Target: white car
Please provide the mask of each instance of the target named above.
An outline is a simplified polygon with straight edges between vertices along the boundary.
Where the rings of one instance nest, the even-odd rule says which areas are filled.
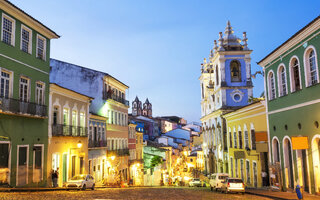
[[[201,185],[202,187],[201,182],[199,178],[196,178],[192,179],[189,183],[189,187],[195,187],[193,186],[201,187]]]
[[[239,192],[243,194],[245,193],[245,186],[242,180],[238,178],[226,178],[228,179],[224,179],[226,180],[222,182],[221,192],[226,192],[224,193],[233,192]]]
[[[91,188],[93,191],[95,186],[94,178],[90,175],[80,174],[82,175],[76,175],[69,180],[68,182],[64,183],[64,186],[67,188],[72,188],[86,190],[84,189]]]
[[[210,184],[211,190],[212,192],[215,188],[216,192],[218,189],[221,189],[222,183],[225,179],[229,177],[229,174],[225,173],[216,173],[212,175],[209,182]]]

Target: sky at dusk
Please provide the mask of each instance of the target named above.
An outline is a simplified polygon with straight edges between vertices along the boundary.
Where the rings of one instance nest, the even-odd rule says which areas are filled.
[[[242,38],[242,32],[246,30],[248,39],[248,46],[252,51],[252,73],[261,69],[256,63],[313,19],[319,15],[320,1],[298,0],[285,1],[273,0],[228,1],[174,0],[82,0],[54,0],[50,1],[36,0],[12,0],[10,1],[37,19],[60,35],[61,39],[51,40],[51,58],[57,59],[108,73],[129,86],[128,99],[131,103],[137,94],[142,102],[148,97],[153,106],[153,116],[174,115],[186,118],[188,122],[200,120],[200,84],[198,79],[200,75],[200,65],[213,47],[213,41],[218,39],[218,32],[224,32],[227,20],[229,19],[237,37]],[[263,78],[259,76],[253,80],[254,86],[254,96],[259,96],[263,91]]]

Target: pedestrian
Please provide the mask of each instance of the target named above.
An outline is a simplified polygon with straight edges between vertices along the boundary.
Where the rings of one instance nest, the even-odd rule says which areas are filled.
[[[55,187],[55,172],[52,168],[51,173],[52,187]]]
[[[263,186],[267,186],[267,173],[264,171],[262,171],[261,176],[262,176]]]
[[[299,200],[303,199],[303,195],[301,191],[301,188],[299,184],[297,184],[296,189],[295,188],[297,196]]]

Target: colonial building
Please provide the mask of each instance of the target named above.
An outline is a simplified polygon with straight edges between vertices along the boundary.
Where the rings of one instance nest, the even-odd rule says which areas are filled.
[[[47,165],[48,131],[48,113],[47,107],[49,103],[50,39],[60,38],[57,34],[37,20],[20,9],[8,1],[0,1],[1,27],[0,56],[0,127],[0,184],[9,185],[13,187],[20,186],[47,186]]]
[[[135,116],[139,116],[141,115],[147,117],[152,118],[152,104],[149,102],[148,97],[144,103],[142,108],[141,104],[142,104],[138,97],[136,96],[135,100],[132,103],[132,115]]]
[[[252,94],[252,85],[250,67],[250,55],[252,51],[247,47],[247,39],[246,34],[244,31],[242,42],[234,33],[229,21],[228,21],[224,36],[221,31],[219,34],[219,39],[218,43],[215,41],[208,60],[204,59],[201,69],[200,83],[201,89],[201,121],[203,125],[204,140],[203,147],[206,159],[206,173],[223,172],[228,172],[228,163],[227,132],[225,120],[222,116],[224,114],[240,107],[247,105],[248,99]]]
[[[89,161],[92,160],[89,164],[90,171],[96,176],[96,180],[100,180],[105,179],[109,182],[116,183],[121,181],[126,182],[128,181],[128,160],[129,156],[128,143],[128,113],[129,103],[126,99],[126,92],[128,86],[106,73],[90,69],[76,65],[57,60],[51,59],[51,66],[50,81],[83,94],[94,97],[94,99],[90,106],[90,114],[91,112],[89,131]],[[111,174],[113,178],[107,178]]]
[[[282,186],[284,190],[289,188],[293,189],[297,183],[303,186],[304,190],[311,193],[320,192],[320,146],[319,111],[320,107],[319,62],[318,56],[320,51],[319,45],[320,39],[320,17],[317,17],[269,54],[258,63],[263,68],[265,76],[265,89],[267,104],[269,148],[270,165],[277,169],[273,171],[271,175],[280,175],[281,180],[274,180],[277,186]]]
[[[259,101],[246,106],[222,116],[226,119],[227,129],[227,138],[229,157],[229,173],[230,177],[235,177],[240,178],[243,180],[247,187],[260,187],[268,185],[268,176],[265,176],[263,181],[261,176],[262,172],[268,173],[268,158],[267,151],[268,153],[266,112],[265,101]]]
[[[51,174],[52,170],[57,171],[59,175],[58,180],[58,186],[62,187],[64,182],[68,181],[71,178],[76,175],[88,173],[88,141],[87,137],[88,133],[89,111],[89,108],[92,98],[62,87],[56,84],[50,84],[49,107],[49,124],[48,135],[49,139],[48,148],[48,153],[47,176],[49,185],[52,186]]]

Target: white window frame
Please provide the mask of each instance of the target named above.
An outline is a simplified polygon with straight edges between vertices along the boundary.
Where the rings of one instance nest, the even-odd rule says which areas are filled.
[[[32,54],[32,30],[26,26],[22,24],[21,27],[21,34],[20,45],[20,49],[23,51],[22,47],[23,48],[22,44],[23,40],[22,33],[23,33],[23,29],[27,31],[28,33],[29,31],[29,36],[28,47],[28,51],[26,53]]]
[[[27,162],[26,172],[27,176],[26,174],[26,184],[30,183],[28,182],[29,168],[29,144],[26,145],[17,145],[17,155],[16,170],[16,186],[18,186],[18,177],[19,165],[18,167],[19,161],[19,148],[22,147],[27,147],[27,159],[26,164]]]
[[[275,79],[276,81],[275,76],[275,72],[274,74],[273,70],[270,70],[268,73],[267,79],[268,87],[268,99],[269,101],[275,99],[276,99],[277,95],[276,94],[276,88],[275,88],[276,86]],[[273,87],[272,89],[271,77],[271,73],[273,76]],[[274,92],[274,96],[273,98],[272,92]]]
[[[319,83],[318,65],[317,53],[316,48],[312,45],[311,45],[307,47],[304,52],[304,63],[305,81],[305,86],[308,87],[312,86],[318,83]],[[309,55],[312,50],[314,51],[315,61],[316,76],[317,78],[316,83],[312,84],[311,77],[310,66],[309,59]]]
[[[35,88],[35,102],[39,104],[44,105],[45,103],[45,83],[44,83],[40,81],[36,81]],[[39,101],[38,89],[39,90],[43,90],[42,91],[42,102]],[[40,89],[40,87],[38,87],[38,84],[42,85],[42,88]]]
[[[259,176],[258,171],[258,165],[257,161],[253,160],[252,163],[252,187],[256,186],[255,185],[254,170],[254,164],[255,162],[256,166],[257,171],[256,169],[257,175],[257,185],[256,183],[257,187],[259,187],[258,182],[259,182],[258,179],[258,174]]]
[[[41,170],[42,174],[41,172],[41,177],[40,181],[44,180],[43,179],[44,169],[44,164],[43,166],[44,160],[44,144],[35,144],[32,146],[37,147],[41,147]],[[34,172],[35,168],[35,151],[33,151],[33,176],[32,174],[33,178],[33,182],[35,182]]]
[[[250,164],[251,164],[249,159],[246,159],[245,165],[246,171],[246,181],[245,179],[246,184],[249,184],[247,183],[252,184],[251,177],[251,173]],[[247,173],[247,169],[249,169],[249,174]],[[247,166],[247,165],[249,161],[249,166]],[[248,180],[248,176],[249,178],[249,183]]]
[[[292,56],[289,63],[289,67],[290,81],[290,89],[291,93],[292,93],[298,90],[297,89],[296,87],[295,87],[293,67],[294,67],[294,60],[297,60],[299,73],[299,77],[300,83],[299,82],[300,87],[300,91],[302,88],[301,71],[300,66],[300,62],[298,57],[296,56]]]
[[[36,42],[36,57],[42,60],[46,61],[46,42],[47,42],[46,38],[38,34],[37,33]],[[43,40],[44,41],[43,48],[43,58],[38,57],[38,48],[39,48],[38,44],[38,40],[39,38]]]
[[[234,160],[232,156],[230,156],[230,173],[231,177],[234,177],[234,171],[233,173],[234,168],[233,164],[234,166]]]
[[[11,44],[7,44],[10,45],[15,46],[15,29],[16,25],[14,24],[16,24],[14,19],[3,13],[2,14],[2,18],[1,33],[1,40],[4,41],[4,35],[3,33],[4,29],[3,31],[4,22],[4,18],[5,18],[10,21],[12,22],[12,26],[11,39]]]
[[[277,70],[278,86],[278,91],[279,97],[284,96],[288,94],[287,82],[286,69],[285,65],[283,63],[279,65]],[[284,82],[283,84],[282,75],[282,71],[280,70],[284,69]],[[283,86],[285,86],[286,93],[284,95]]]
[[[29,102],[30,100],[30,79],[24,76],[20,76],[19,83],[19,100],[26,102]],[[23,87],[23,93],[22,95],[21,93],[21,86],[27,86],[27,98],[25,101],[24,96],[25,95],[24,92],[25,92]],[[27,80],[27,83],[21,82],[21,79],[23,79]],[[22,96],[22,97],[21,99],[21,94]]]
[[[0,80],[1,80],[2,76],[2,74],[1,73],[4,72],[9,74],[9,79],[5,77],[4,79],[8,79],[9,81],[9,85],[8,98],[12,98],[13,93],[12,89],[13,91],[12,87],[13,89],[13,82],[14,72],[0,67]],[[1,81],[0,82],[0,90],[1,88]]]

